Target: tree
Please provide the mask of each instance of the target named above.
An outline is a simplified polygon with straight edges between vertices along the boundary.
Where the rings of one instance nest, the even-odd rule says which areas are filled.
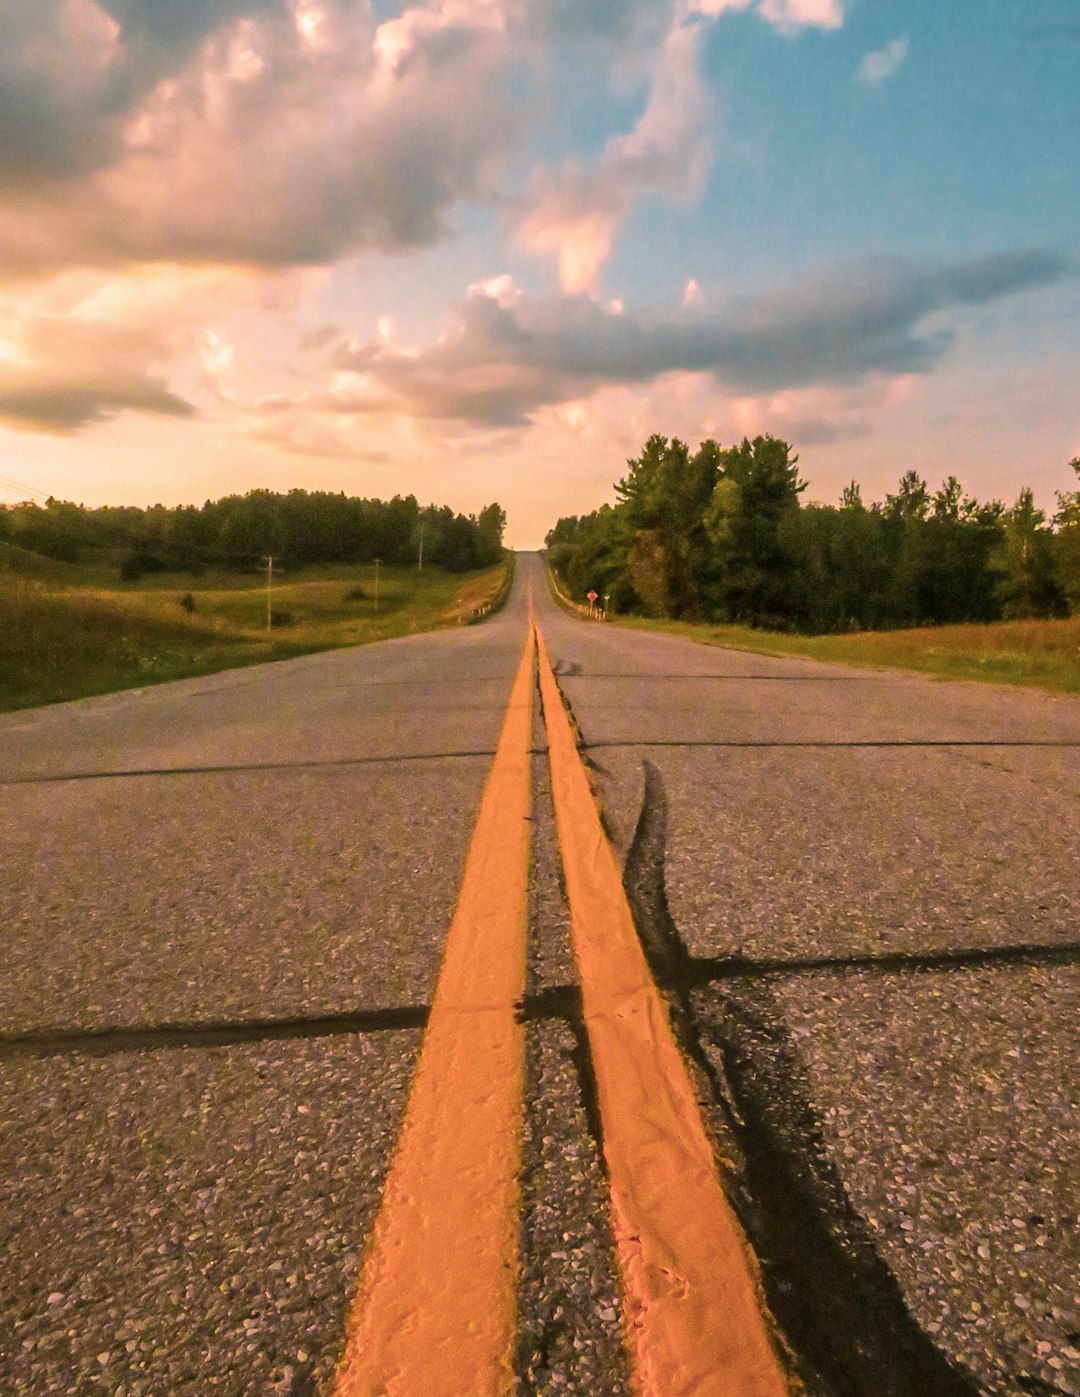
[[[908,470],[901,479],[897,495],[887,495],[882,511],[885,527],[883,538],[889,561],[890,581],[887,602],[887,609],[893,624],[916,625],[927,618],[923,598],[927,542],[925,523],[930,508],[930,496],[926,481],[913,470]]]
[[[997,591],[1003,606],[1003,613],[1007,619],[1024,619],[1065,614],[1068,608],[1056,574],[1050,533],[1044,512],[1034,506],[1032,489],[1024,487],[1016,503],[1003,517],[1003,538],[995,557],[996,569],[999,575]]]
[[[786,441],[766,435],[719,452],[719,474],[705,517],[705,526],[714,549],[716,599],[723,613],[733,620],[753,625],[782,624],[791,613],[796,567],[790,543],[790,519],[799,509],[799,496],[806,484],[798,478],[797,459]]]
[[[705,441],[691,457],[687,444],[679,439],[654,435],[649,438],[640,457],[628,460],[628,474],[615,486],[628,536],[627,565],[633,557],[632,579],[639,576],[649,595],[648,609],[656,615],[691,616],[699,611],[702,578],[707,566],[710,544],[705,524],[705,512],[719,474],[720,449],[715,442]],[[635,590],[644,598],[634,581]]]
[[[864,509],[860,484],[853,479],[849,484],[843,488],[841,498],[841,509]]]
[[[920,618],[936,624],[996,620],[1001,611],[995,592],[991,560],[1001,538],[1001,508],[995,504],[984,506],[966,495],[955,476],[949,476],[932,498],[928,518],[913,526],[922,532],[918,602]]]
[[[1059,582],[1073,614],[1080,612],[1080,488],[1072,491],[1058,492],[1057,499],[1058,509],[1054,519],[1056,531],[1053,548]],[[1080,456],[1071,459],[1070,466],[1075,473],[1080,487]]]
[[[493,503],[482,509],[477,519],[478,553],[481,565],[489,565],[498,561],[503,551],[503,537],[507,519],[506,513],[499,504]]]

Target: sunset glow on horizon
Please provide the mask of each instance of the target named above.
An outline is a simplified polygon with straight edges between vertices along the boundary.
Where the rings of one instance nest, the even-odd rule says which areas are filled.
[[[1080,450],[1080,256],[1076,220],[1080,158],[1080,21],[1066,0],[988,1],[975,18],[929,0],[126,0],[0,0],[0,503],[51,496],[89,504],[193,503],[251,489],[326,489],[382,498],[409,493],[473,513],[497,498],[509,513],[508,543],[536,547],[558,516],[595,509],[650,433],[729,441],[767,431],[793,442],[811,498],[834,501],[852,477],[878,499],[911,467],[936,484],[953,473],[973,495],[1012,502],[1025,484],[1048,509]]]

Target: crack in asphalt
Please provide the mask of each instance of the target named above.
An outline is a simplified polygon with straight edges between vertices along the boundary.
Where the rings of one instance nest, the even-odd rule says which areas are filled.
[[[1080,747],[1080,742],[1067,739],[1034,739],[1026,740],[1004,739],[941,739],[812,740],[747,739],[743,740],[693,740],[603,739],[582,744],[585,751],[607,748],[630,748],[669,749],[692,748],[739,749],[893,749],[959,748],[1020,749],[1068,749]]]
[[[702,986],[726,979],[741,980],[795,976],[824,972],[842,974],[868,972],[882,974],[940,973],[955,970],[999,966],[1071,965],[1080,962],[1080,942],[1069,941],[1062,943],[1024,943],[1003,947],[982,947],[924,952],[894,952],[830,957],[786,958],[748,958],[740,956],[687,957],[685,974],[693,986]]]
[[[454,759],[493,758],[494,748],[415,754],[395,754],[359,757],[316,759],[294,762],[259,762],[196,766],[124,769],[109,771],[89,771],[19,777],[0,778],[0,786],[40,785],[67,782],[252,772],[317,770],[402,763],[415,763]]]
[[[87,1029],[64,1029],[0,1036],[0,1061],[21,1057],[45,1058],[72,1054],[102,1056],[135,1051],[149,1051],[173,1048],[207,1048],[239,1044],[424,1028],[429,1014],[429,1006],[407,1006],[324,1015],[224,1021],[211,1021]]]
[[[886,676],[870,675],[844,675],[840,676],[786,675],[752,673],[744,674],[719,674],[685,673],[661,674],[645,672],[584,672],[579,664],[573,672],[555,670],[558,678],[586,677],[590,682],[594,680],[653,680],[659,683],[666,683],[671,680],[686,681],[804,683],[821,684],[856,684],[881,682]]]
[[[128,1052],[183,1048],[209,1048],[249,1043],[375,1033],[425,1028],[430,1014],[430,1005],[422,1004],[369,1009],[319,1015],[200,1021],[77,1029],[48,1029],[16,1034],[0,1034],[0,1061],[23,1057],[43,1058],[70,1055],[104,1056]],[[565,1020],[575,1033],[583,1026],[580,989],[577,985],[560,985],[523,997],[516,1007],[516,1018],[523,1023],[548,1020]],[[478,1010],[470,1008],[462,1012],[474,1013]]]
[[[357,680],[311,684],[298,680],[283,681],[275,687],[284,692],[320,693],[377,688],[415,688],[432,687],[440,689],[457,686],[474,687],[482,683],[505,684],[506,676],[469,675],[461,678],[448,676],[436,679],[411,678],[405,679]],[[214,696],[252,687],[259,681],[252,681],[246,684],[223,685],[216,688],[197,691],[184,696],[188,700]]]
[[[910,952],[796,959],[731,956],[703,957],[689,955],[680,940],[670,947],[652,941],[646,946],[654,978],[670,999],[683,1046],[722,1098],[726,1096],[724,1085],[700,1047],[688,995],[691,990],[718,983],[775,979],[819,973],[871,973],[885,975],[946,972],[997,966],[1068,965],[1080,963],[1080,941],[1058,945],[1029,943],[1016,946],[933,952]],[[55,1028],[16,1034],[0,1033],[0,1061],[21,1057],[51,1057],[69,1054],[100,1055],[171,1048],[204,1048],[263,1041],[302,1039],[424,1028],[431,1008],[423,1004],[315,1015],[260,1019],[216,1020],[79,1029]],[[515,1015],[520,1023],[562,1019],[579,1038],[576,1065],[582,1081],[584,1106],[596,1144],[602,1145],[598,1100],[586,1041],[580,985],[550,985],[521,998]],[[645,939],[653,937],[647,910],[628,859],[628,895]]]
[[[0,787],[145,778],[255,772],[325,770],[374,765],[493,758],[494,748],[414,754],[388,754],[358,757],[332,758],[293,762],[259,762],[71,772],[17,777],[0,777]],[[1080,742],[1068,740],[987,740],[955,739],[915,740],[714,740],[688,741],[656,740],[607,740],[587,741],[582,739],[578,746],[584,755],[593,750],[628,748],[669,749],[692,748],[739,749],[799,748],[812,749],[912,748],[1065,749],[1080,747]],[[531,747],[528,756],[544,755],[546,747]]]
[[[647,955],[658,981],[671,996],[675,1023],[695,1062],[705,1061],[735,1158],[729,1162],[734,1204],[759,1261],[767,1302],[792,1350],[798,1374],[813,1397],[976,1397],[979,1389],[969,1374],[951,1365],[916,1322],[891,1271],[880,1256],[827,1153],[804,1066],[767,984],[753,977],[721,981],[719,1010],[713,1023],[700,1022],[693,1005],[694,963],[671,916],[665,888],[666,795],[658,769],[645,761],[645,796],[623,877]]]

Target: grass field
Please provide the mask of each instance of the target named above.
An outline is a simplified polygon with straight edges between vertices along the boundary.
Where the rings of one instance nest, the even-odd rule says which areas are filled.
[[[1057,692],[1080,693],[1080,615],[1062,620],[1019,621],[817,636],[803,636],[735,627],[617,617],[617,623],[640,629],[658,629],[706,643],[774,655],[799,655],[826,661],[863,666],[905,668],[947,678],[1036,686]]]
[[[427,569],[380,567],[377,603],[374,567],[361,565],[304,569],[274,580],[271,602],[274,625],[268,630],[266,579],[255,574],[155,575],[139,583],[111,586],[93,585],[106,571],[94,563],[85,568],[55,563],[4,544],[0,549],[0,711],[86,696],[459,624],[464,616],[498,594],[507,565],[462,575]],[[190,595],[193,611],[181,604]]]

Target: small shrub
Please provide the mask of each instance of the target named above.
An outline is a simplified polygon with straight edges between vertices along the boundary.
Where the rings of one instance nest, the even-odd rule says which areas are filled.
[[[166,565],[163,560],[155,555],[144,550],[133,550],[124,557],[120,565],[120,577],[123,582],[136,582],[146,573],[160,573],[166,569]]]
[[[191,615],[196,611],[196,603],[192,594],[187,591],[179,600],[179,604],[186,614]]]
[[[284,610],[273,610],[271,614],[271,626],[275,628],[291,626],[294,622],[294,617],[291,612]]]
[[[348,592],[345,599],[351,601],[365,600],[369,597],[361,585],[357,585]]]

